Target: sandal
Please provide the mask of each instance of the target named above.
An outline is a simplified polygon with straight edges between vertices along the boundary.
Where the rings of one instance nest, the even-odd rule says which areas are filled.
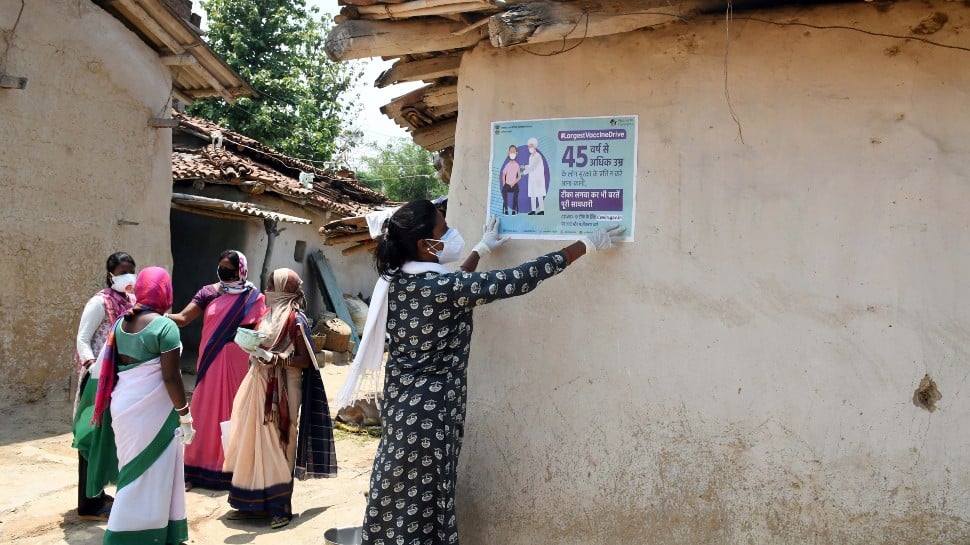
[[[226,517],[227,520],[254,520],[265,519],[270,517],[269,513],[262,511],[251,511],[231,510]]]
[[[111,507],[110,505],[105,504],[94,514],[87,515],[79,514],[79,519],[84,520],[102,522],[107,522],[109,518]]]
[[[286,526],[290,523],[291,519],[289,516],[274,516],[271,521],[270,525],[272,529],[277,529],[282,528]]]

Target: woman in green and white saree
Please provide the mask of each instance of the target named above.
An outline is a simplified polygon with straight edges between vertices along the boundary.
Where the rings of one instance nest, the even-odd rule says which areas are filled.
[[[105,455],[91,455],[99,467],[88,467],[88,491],[99,489],[114,471],[99,462],[114,458],[111,451],[117,450],[117,490],[104,539],[104,544],[179,544],[187,541],[183,462],[184,444],[191,441],[194,432],[179,368],[180,344],[179,330],[173,321],[161,315],[172,306],[172,287],[170,275],[160,267],[148,267],[137,276],[134,288],[137,304],[114,325],[101,357],[101,370],[93,420],[97,424],[92,449],[104,451]]]

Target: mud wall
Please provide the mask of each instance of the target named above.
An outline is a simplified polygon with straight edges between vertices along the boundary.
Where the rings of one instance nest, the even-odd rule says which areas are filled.
[[[121,249],[132,254],[139,267],[171,264],[168,223],[171,188],[171,130],[150,128],[147,121],[164,110],[171,86],[170,75],[154,53],[120,22],[89,1],[37,0],[27,2],[14,33],[5,32],[0,48],[5,48],[5,73],[29,78],[25,90],[0,89],[0,188],[3,192],[0,219],[0,385],[0,398],[10,401],[36,400],[53,390],[65,396],[74,367],[72,356],[78,319],[85,301],[104,286],[106,256]],[[9,32],[16,21],[21,2],[0,2],[0,27]]]
[[[966,395],[970,339],[970,214],[970,139],[970,51],[965,31],[970,12],[965,3],[914,2],[817,7],[736,14],[728,29],[723,17],[603,38],[572,42],[498,50],[483,44],[463,59],[459,83],[461,107],[449,219],[473,243],[486,207],[490,121],[519,119],[639,114],[636,240],[613,252],[588,256],[526,297],[478,309],[470,368],[468,417],[457,492],[463,544],[773,544],[966,543],[970,538],[970,433]],[[481,266],[510,266],[563,245],[549,241],[514,241]],[[928,373],[942,394],[933,412],[914,403],[914,392]],[[833,27],[846,26],[902,38],[879,36]],[[964,47],[947,48],[905,37]]]

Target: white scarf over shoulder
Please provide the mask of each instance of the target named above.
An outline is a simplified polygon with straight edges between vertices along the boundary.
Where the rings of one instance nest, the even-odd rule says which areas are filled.
[[[381,276],[375,284],[360,344],[349,374],[335,401],[337,410],[354,404],[357,400],[364,382],[364,375],[369,372],[374,379],[373,395],[376,401],[379,387],[378,378],[383,357],[387,326],[389,281]],[[438,263],[409,261],[401,267],[401,272],[408,274],[422,274],[428,272],[446,274],[453,271]]]

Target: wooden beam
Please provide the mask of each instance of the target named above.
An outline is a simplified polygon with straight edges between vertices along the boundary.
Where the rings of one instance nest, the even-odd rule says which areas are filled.
[[[366,216],[354,216],[332,221],[320,228],[321,233],[344,227],[367,228]]]
[[[361,6],[357,8],[361,19],[373,20],[402,19],[416,17],[439,16],[446,16],[469,12],[497,11],[496,6],[475,1],[462,2],[404,10],[396,8],[419,2],[410,2],[394,5]]]
[[[331,60],[337,61],[380,56],[398,57],[414,53],[429,52],[470,47],[482,39],[483,32],[472,32],[455,36],[451,33],[465,27],[461,24],[439,21],[428,22],[420,21],[405,21],[391,22],[356,20],[349,20],[332,29],[326,39],[325,50]]]
[[[380,75],[375,82],[376,87],[381,88],[398,83],[413,81],[427,81],[445,77],[457,76],[460,66],[462,53],[446,55],[416,61],[408,61],[399,60],[387,70]]]
[[[197,65],[198,61],[195,57],[190,54],[182,54],[180,55],[171,55],[161,56],[160,59],[163,64],[169,66],[174,66]]]
[[[178,119],[170,118],[152,117],[148,123],[149,127],[156,128],[177,128],[179,123]]]
[[[157,23],[143,8],[135,3],[134,0],[111,0],[110,4],[117,7],[119,5],[163,43],[172,53],[179,55],[183,54],[185,50],[177,40]]]
[[[415,143],[423,147],[429,151],[435,152],[454,145],[457,122],[457,118],[445,120],[426,127],[418,128],[412,132],[412,138]]]
[[[387,116],[395,119],[401,116],[403,108],[420,102],[425,93],[433,86],[426,85],[405,94],[394,99],[389,103],[380,108],[381,112]]]
[[[206,68],[199,66],[195,66],[194,72],[206,82],[225,100],[230,104],[235,104],[235,98]]]
[[[488,24],[489,19],[488,17],[484,17],[476,22],[470,24],[464,28],[453,33],[454,34],[463,34],[469,32],[482,26]]]
[[[191,105],[194,99],[180,90],[175,88],[173,88],[171,93],[173,97],[177,99],[181,102],[186,105]]]
[[[366,232],[334,236],[328,237],[324,240],[324,244],[329,246],[350,243],[372,240],[369,231],[364,231]]]
[[[342,255],[346,256],[358,253],[365,251],[369,251],[374,249],[378,246],[378,241],[374,240],[369,240],[344,249],[341,252]]]
[[[458,98],[458,85],[436,85],[426,92],[422,100],[427,107],[435,107],[457,102]]]
[[[494,47],[506,47],[528,43],[539,43],[616,34],[679,20],[716,4],[713,0],[688,0],[672,4],[664,0],[584,0],[560,2],[545,0],[537,0],[513,5],[507,11],[491,16],[488,24],[490,40]]]
[[[457,112],[460,104],[456,101],[451,103],[441,105],[428,108],[429,112],[433,114],[437,117],[442,117],[449,114]]]
[[[476,0],[411,0],[395,4],[358,5],[357,9],[360,14],[380,14],[384,13],[396,15],[410,11],[472,3],[481,5],[491,9],[496,7],[491,2],[487,2]]]
[[[402,2],[406,0],[338,0],[338,5],[343,6],[369,6],[381,3],[394,4]]]

